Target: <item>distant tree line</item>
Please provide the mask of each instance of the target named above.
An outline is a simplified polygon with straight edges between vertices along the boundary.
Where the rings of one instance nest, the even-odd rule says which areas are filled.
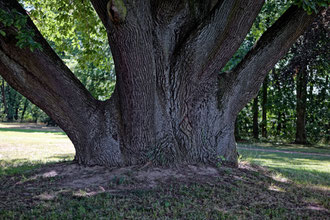
[[[324,12],[303,36],[300,37],[290,50],[286,57],[281,60],[267,76],[257,97],[253,100],[242,110],[237,119],[236,124],[236,139],[239,140],[252,138],[264,140],[277,139],[286,140],[301,144],[306,144],[310,142],[320,142],[329,143],[330,136],[329,135],[330,128],[329,119],[329,59],[329,29],[328,25],[329,17],[329,12]]]

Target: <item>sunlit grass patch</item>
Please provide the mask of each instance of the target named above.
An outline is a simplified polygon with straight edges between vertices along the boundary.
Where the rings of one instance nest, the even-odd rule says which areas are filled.
[[[278,174],[295,182],[301,184],[313,185],[323,187],[329,187],[330,191],[330,157],[326,156],[311,155],[305,154],[289,154],[278,152],[266,152],[240,149],[239,152],[242,156],[242,160],[248,161],[251,163],[259,165],[264,166],[272,170],[277,172]]]
[[[328,154],[330,154],[330,145],[315,145],[317,144],[311,145],[289,144],[285,143],[240,143],[239,142],[238,147],[249,148],[254,148],[270,150],[277,150],[298,152],[309,153]]]
[[[6,131],[0,130],[0,176],[6,174],[14,174],[31,169],[36,166],[47,163],[73,159],[75,151],[71,142],[65,134],[61,132],[56,132],[37,130],[33,130],[33,132],[29,132],[29,130],[23,130],[15,128],[5,128]]]

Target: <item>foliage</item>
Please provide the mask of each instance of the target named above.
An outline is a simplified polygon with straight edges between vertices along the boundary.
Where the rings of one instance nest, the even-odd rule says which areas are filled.
[[[310,14],[314,13],[312,12],[318,13],[320,7],[325,7],[325,8],[329,6],[330,2],[329,0],[293,0],[294,4],[298,5],[298,6],[303,8],[305,10]]]
[[[291,4],[289,1],[273,0],[268,0],[264,5],[261,10],[251,28],[248,34],[242,44],[238,50],[227,64],[222,71],[229,71],[235,67],[243,58],[265,31],[280,17]]]
[[[88,0],[79,1],[66,0],[46,1],[24,0],[19,2],[24,6],[29,16],[52,47],[67,65],[86,87],[94,97],[100,100],[105,100],[109,98],[114,90],[115,84],[115,77],[113,61],[107,39],[105,29]],[[37,48],[42,49],[40,45],[33,41],[34,32],[25,28],[28,17],[14,10],[7,12],[0,9],[0,19],[4,26],[0,30],[0,34],[6,35],[4,27],[14,26],[17,30],[17,45],[21,47],[28,47],[32,50]],[[25,100],[27,100],[5,83],[8,113],[4,113],[4,103],[0,102],[0,109],[1,119],[10,121],[19,119],[23,112]],[[41,110],[28,101],[26,112],[21,120],[28,121],[41,122],[50,120],[50,118]]]
[[[49,120],[49,116],[48,116],[40,109],[36,106],[32,104],[24,97],[19,93],[12,88],[0,77],[0,88],[3,87],[4,95],[0,89],[0,120],[5,121],[18,121],[37,122],[41,122]]]
[[[45,1],[23,0],[22,4],[28,12],[30,17],[43,35],[57,53],[64,61],[73,72],[82,82],[95,98],[102,100],[108,99],[114,89],[114,84],[115,78],[113,61],[107,41],[107,35],[104,27],[92,6],[88,0],[63,0]]]
[[[34,31],[27,28],[26,27],[26,23],[28,18],[27,16],[22,14],[16,10],[14,9],[11,11],[6,11],[2,9],[0,9],[0,21],[2,25],[2,27],[0,27],[0,34],[5,37],[7,35],[6,32],[5,28],[8,27],[13,27],[16,29],[17,35],[14,37],[18,40],[16,44],[16,45],[21,48],[26,48],[24,47],[30,48],[31,51],[34,51],[34,49],[42,49],[41,45],[35,41],[34,42],[33,38],[35,34]]]
[[[328,30],[326,23],[330,13],[324,11],[305,34],[299,38],[297,42],[292,47],[287,55],[281,60],[277,64],[274,69],[269,75],[269,84],[267,90],[268,95],[267,106],[267,116],[268,120],[267,129],[269,134],[267,140],[274,139],[280,139],[290,141],[294,140],[296,125],[295,123],[296,119],[296,78],[297,72],[305,68],[308,75],[307,115],[307,121],[306,128],[309,142],[322,142],[329,143],[329,137],[328,133],[329,127],[329,118],[327,114],[329,107],[328,79],[329,61],[329,43]],[[252,135],[252,104],[250,103],[240,113],[237,120],[237,124],[240,135],[245,138],[250,138]],[[263,98],[260,93],[259,100]],[[261,113],[259,116],[259,122],[261,119]]]

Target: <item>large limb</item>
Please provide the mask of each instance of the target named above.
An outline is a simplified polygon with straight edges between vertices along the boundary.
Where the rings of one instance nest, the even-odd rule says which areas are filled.
[[[149,146],[155,146],[155,128],[156,78],[156,73],[155,56],[153,47],[151,7],[149,1],[128,1],[122,0],[100,1],[90,0],[102,21],[107,31],[112,54],[114,59],[116,75],[116,90],[119,100],[118,106],[120,114],[120,142],[125,162],[129,164],[141,163],[148,159],[145,156]]]
[[[79,128],[83,128],[90,120],[90,116],[95,109],[96,101],[63,62],[52,49],[37,29],[29,18],[25,27],[34,31],[35,35],[34,40],[42,46],[42,50],[37,49],[33,52],[28,48],[19,48],[16,44],[17,40],[15,38],[17,31],[14,27],[9,27],[5,28],[6,36],[0,36],[0,74],[10,85],[42,109],[49,115],[66,131],[73,142],[77,141],[78,137]],[[21,7],[17,1],[12,1],[0,0],[0,8],[6,11],[15,9],[20,13],[25,14],[25,10]]]
[[[229,97],[227,101],[231,114],[237,114],[251,99],[255,97],[266,75],[273,67],[277,63],[279,59],[283,57],[299,36],[303,34],[307,27],[314,21],[316,14],[308,15],[303,9],[296,6],[291,6],[262,36],[256,44],[243,59],[239,65],[230,73],[224,73],[220,78],[221,83],[230,87],[227,91],[225,96]]]
[[[201,76],[208,78],[210,73],[214,73],[214,71],[221,69],[229,60],[237,50],[250,29],[264,2],[263,0],[250,0],[246,1],[234,0],[223,0],[218,2],[211,12],[191,34],[180,48],[178,54],[175,58],[178,66],[185,68],[189,68],[189,72],[194,76],[193,79],[197,81],[196,77],[198,77],[198,81],[202,80]],[[192,62],[195,65],[191,65]]]

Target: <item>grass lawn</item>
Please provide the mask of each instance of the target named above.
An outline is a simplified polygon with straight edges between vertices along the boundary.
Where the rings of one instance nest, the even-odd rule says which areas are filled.
[[[253,164],[264,166],[276,172],[279,177],[281,176],[300,184],[309,185],[313,187],[317,186],[326,188],[330,191],[330,149],[322,148],[318,150],[318,148],[311,146],[310,148],[301,146],[282,147],[278,147],[254,145],[238,145],[239,147],[250,148],[250,150],[243,149],[239,149],[239,153],[243,156],[241,156],[241,161],[247,161]],[[326,156],[302,154],[297,153],[267,152],[253,150],[253,149],[278,150],[292,151],[304,153],[312,153],[327,154]]]
[[[324,154],[329,154],[330,150],[330,145],[301,145],[297,144],[277,143],[254,143],[246,144],[240,143],[238,146],[240,147],[249,148],[268,149],[297,152],[313,153]]]
[[[248,149],[239,149],[241,156],[239,168],[231,168],[220,164],[218,168],[205,167],[200,165],[180,167],[180,169],[145,167],[130,167],[118,169],[107,169],[100,167],[82,167],[67,161],[73,159],[74,149],[64,132],[40,127],[13,125],[0,123],[0,219],[88,219],[92,218],[101,219],[327,219],[330,215],[330,157],[304,154],[292,154],[277,152],[255,151],[253,148],[277,150],[287,150],[305,152],[313,152],[300,146],[238,145]],[[315,147],[314,153],[330,154],[330,150],[326,147],[321,148]]]
[[[72,160],[74,156],[75,151],[71,142],[68,138],[65,133],[59,130],[52,131],[41,127],[41,126],[30,129],[23,127],[19,128],[17,124],[0,123],[0,176],[2,175],[20,173],[26,170],[30,170],[33,167],[39,167],[43,164],[52,162],[56,162],[64,160]]]

